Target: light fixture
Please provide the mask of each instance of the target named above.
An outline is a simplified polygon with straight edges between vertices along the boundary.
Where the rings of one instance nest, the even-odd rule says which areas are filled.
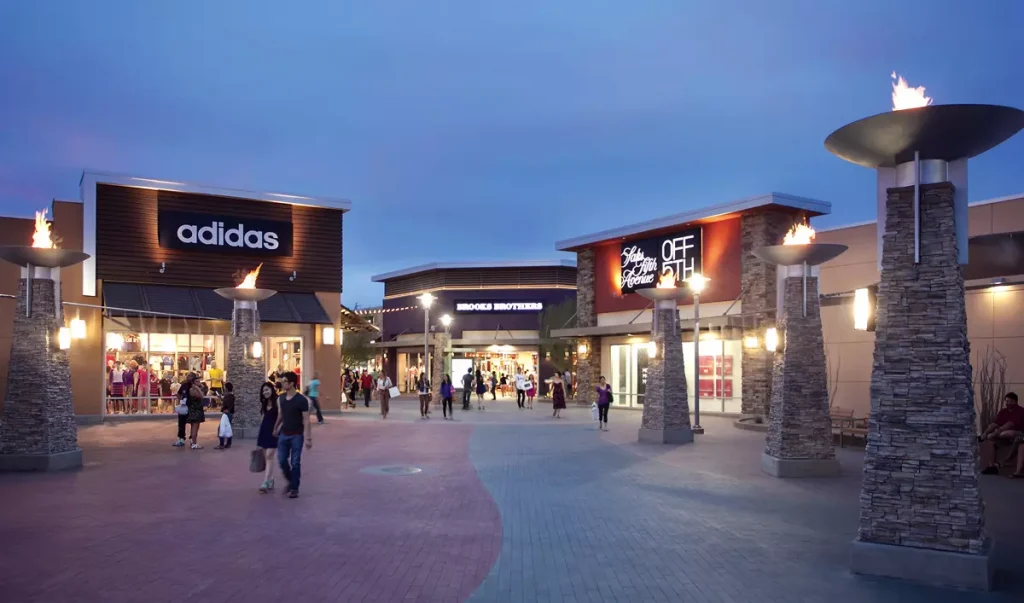
[[[84,320],[80,318],[71,319],[70,325],[71,331],[71,335],[73,339],[86,339],[86,324]]]
[[[58,339],[59,349],[66,350],[70,348],[71,346],[72,333],[70,328],[66,327],[61,327],[58,332]]]
[[[778,346],[779,341],[778,330],[774,327],[769,327],[765,333],[765,349],[770,352],[775,352]]]
[[[755,335],[749,335],[744,338],[744,347],[748,349],[757,349],[759,346],[759,338]]]
[[[375,344],[375,340],[370,340],[370,344],[373,345],[371,344]]]
[[[124,338],[121,333],[113,332],[106,333],[106,348],[109,350],[121,350],[124,344]]]
[[[431,292],[426,292],[417,297],[424,308],[430,308],[436,298]]]
[[[325,326],[322,330],[322,341],[324,345],[331,346],[335,345],[335,330],[333,326],[329,327]]]
[[[452,324],[452,317],[448,314],[444,314],[446,315],[441,316],[440,320],[443,326],[447,328]]]
[[[263,347],[262,342],[258,341],[252,343],[251,349],[252,357],[255,358],[261,358],[263,354]]]
[[[589,348],[586,342],[580,342],[577,347],[577,354],[580,359],[587,359],[589,352]]]
[[[651,340],[647,345],[647,353],[649,359],[653,359],[657,358],[657,345],[656,341]]]
[[[869,291],[865,288],[855,290],[854,301],[854,327],[856,330],[865,331],[868,329],[868,323],[870,316],[870,306]]]
[[[694,272],[689,279],[686,280],[691,292],[698,295],[703,292],[707,284],[711,280],[700,273]]]

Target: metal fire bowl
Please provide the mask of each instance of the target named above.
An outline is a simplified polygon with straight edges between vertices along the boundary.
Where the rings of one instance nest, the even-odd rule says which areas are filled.
[[[236,301],[242,301],[259,302],[269,298],[276,294],[276,290],[263,289],[259,288],[246,288],[242,289],[234,287],[229,287],[225,288],[219,288],[214,290],[217,294],[225,298]]]
[[[790,266],[806,264],[812,266],[818,265],[837,257],[848,249],[846,245],[822,243],[812,243],[803,245],[776,245],[762,247],[754,250],[753,254],[760,259],[775,265]]]
[[[825,148],[842,159],[870,168],[891,167],[914,160],[914,152],[918,150],[920,159],[938,159],[949,161],[974,157],[1002,143],[1024,128],[1024,111],[1006,106],[967,104],[952,105],[932,105],[920,108],[886,112],[856,121],[840,128],[825,139]]]
[[[673,300],[682,299],[690,295],[689,290],[681,287],[676,287],[672,288],[658,288],[640,289],[635,292],[648,299],[656,301]]]
[[[30,265],[45,268],[60,268],[74,265],[82,262],[91,256],[83,252],[63,249],[45,248],[40,248],[28,246],[0,246],[0,258],[13,264],[25,267]]]

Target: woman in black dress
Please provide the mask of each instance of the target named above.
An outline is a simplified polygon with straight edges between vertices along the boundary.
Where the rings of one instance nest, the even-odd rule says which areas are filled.
[[[265,478],[259,489],[262,494],[274,489],[274,467],[276,463],[276,455],[278,440],[274,433],[274,429],[278,416],[278,409],[277,398],[274,385],[266,381],[260,388],[260,412],[263,418],[258,432],[257,447],[264,450],[266,461]]]
[[[564,383],[558,372],[556,372],[550,381],[551,389],[551,395],[553,403],[553,418],[560,418],[560,411],[566,407],[565,398],[565,390]]]
[[[484,397],[483,397],[487,390],[487,386],[484,381],[481,370],[477,368],[475,375],[476,390],[478,403],[478,410],[483,410],[484,408],[483,403]]]
[[[188,411],[186,421],[190,426],[190,435],[191,449],[195,450],[204,448],[197,443],[198,432],[200,423],[205,422],[205,414],[203,406],[203,393],[199,385],[199,380],[197,375],[193,373],[190,376],[187,385],[189,389],[187,404]]]

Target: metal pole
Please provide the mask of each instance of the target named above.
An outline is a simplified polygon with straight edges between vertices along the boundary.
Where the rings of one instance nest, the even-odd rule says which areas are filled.
[[[424,372],[429,383],[430,378],[429,347],[429,306],[424,306]]]
[[[913,207],[914,211],[914,264],[920,263],[920,170],[919,151],[914,151],[914,167],[915,171]]]
[[[694,373],[695,377],[694,384],[694,424],[692,428],[693,433],[700,434],[704,433],[703,429],[700,425],[700,394],[699,390],[700,376],[700,369],[699,340],[700,332],[699,309],[699,294],[694,292],[694,317],[695,321],[694,330]]]

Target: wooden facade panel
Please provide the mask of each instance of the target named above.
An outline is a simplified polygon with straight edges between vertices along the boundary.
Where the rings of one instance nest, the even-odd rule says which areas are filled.
[[[283,291],[306,292],[342,292],[342,211],[337,209],[296,206],[281,203],[110,185],[97,185],[97,278],[110,281],[169,285],[186,285],[214,288],[235,285],[235,272],[249,270],[263,263],[257,286]],[[291,256],[265,256],[235,252],[186,250],[160,247],[157,218],[160,210],[287,222],[292,223],[293,251]],[[165,264],[164,272],[160,273],[161,263]],[[289,280],[294,270],[296,279]]]
[[[434,270],[391,279],[385,282],[385,297],[394,297],[420,291],[448,288],[499,288],[542,287],[562,286],[576,288],[576,268],[560,266],[542,267],[461,268]]]

